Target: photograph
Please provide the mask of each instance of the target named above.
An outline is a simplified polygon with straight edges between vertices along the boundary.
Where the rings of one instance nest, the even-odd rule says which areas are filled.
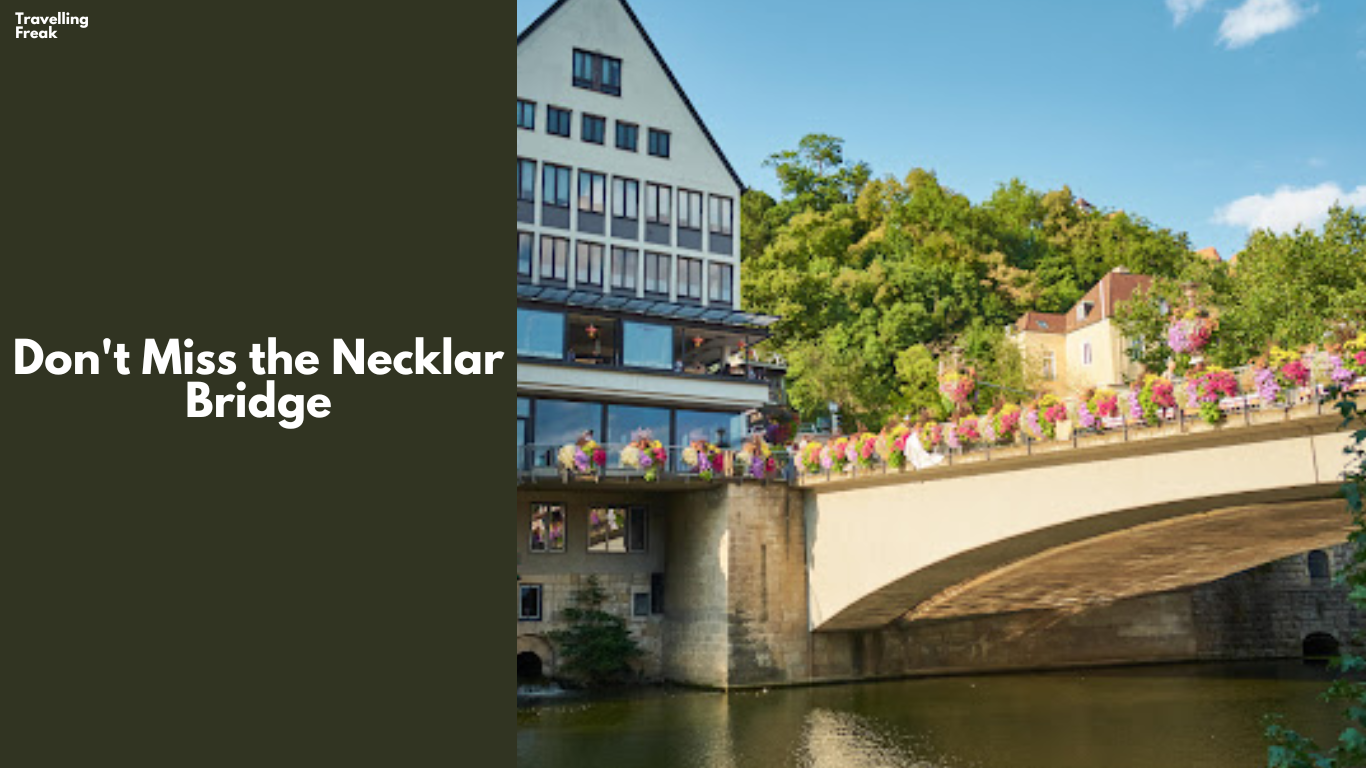
[[[1206,768],[1366,767],[1366,4],[1328,0],[1174,0],[1019,2],[516,0],[517,192],[516,376],[516,764],[522,768]]]

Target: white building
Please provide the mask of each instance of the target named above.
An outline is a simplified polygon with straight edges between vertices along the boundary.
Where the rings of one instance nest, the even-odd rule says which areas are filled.
[[[734,448],[750,429],[746,415],[774,400],[774,370],[755,364],[749,353],[775,319],[740,312],[739,207],[742,183],[625,0],[559,0],[517,37],[518,473],[519,645],[541,635],[580,574],[604,576],[618,606],[634,615],[648,646],[664,564],[662,536],[667,503],[639,482],[589,493],[557,481],[556,452],[588,431],[608,449],[608,474],[620,473],[617,452],[638,430],[647,430],[670,449],[671,463],[688,443],[699,438]]]

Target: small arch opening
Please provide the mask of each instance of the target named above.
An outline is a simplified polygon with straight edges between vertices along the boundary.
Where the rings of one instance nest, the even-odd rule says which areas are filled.
[[[1331,635],[1326,633],[1316,632],[1305,637],[1302,644],[1302,655],[1306,661],[1324,662],[1340,654],[1340,642]]]
[[[1323,580],[1327,580],[1331,578],[1331,567],[1327,553],[1322,550],[1315,550],[1308,553],[1307,558],[1307,563],[1310,579],[1316,581]]]
[[[543,676],[543,662],[539,655],[530,651],[525,651],[517,653],[517,680],[540,680]]]

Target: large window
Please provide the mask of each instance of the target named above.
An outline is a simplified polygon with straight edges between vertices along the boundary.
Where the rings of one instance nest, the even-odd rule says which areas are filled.
[[[700,230],[702,226],[702,193],[679,189],[679,227],[685,229]]]
[[[617,177],[614,177],[612,185],[613,189],[612,200],[612,215],[617,218],[638,219],[639,209],[639,184],[636,180]]]
[[[535,202],[535,181],[536,165],[535,161],[517,158],[517,201]]]
[[[616,148],[633,152],[638,151],[638,142],[639,126],[635,124],[619,121],[616,124]]]
[[[565,321],[564,315],[559,313],[517,308],[517,353],[519,357],[529,357],[561,360],[563,356]]]
[[[542,597],[543,587],[539,584],[519,584],[519,608],[518,619],[522,621],[539,621],[542,617]]]
[[[555,503],[537,503],[532,505],[529,546],[529,551],[535,553],[561,553],[565,551],[566,535],[565,507],[561,504]]]
[[[517,127],[528,130],[534,130],[535,124],[536,104],[530,101],[519,99],[517,101]]]
[[[674,336],[672,327],[632,322],[624,322],[623,365],[630,367],[648,368],[662,370],[672,370],[674,359],[673,340]]]
[[[638,434],[647,432],[655,439],[667,446],[671,444],[672,438],[670,426],[671,414],[669,409],[652,407],[613,404],[607,407],[607,443],[615,448],[631,441]]]
[[[577,242],[576,264],[576,285],[600,288],[603,286],[604,272],[604,248],[602,244],[581,241]]]
[[[671,187],[650,183],[646,183],[646,220],[650,223],[668,225],[671,221]]]
[[[519,398],[517,402],[517,469],[523,470],[529,467],[529,458],[526,447],[530,437],[530,425],[531,403],[529,398]]]
[[[670,133],[666,131],[651,128],[648,132],[648,150],[650,155],[663,158],[670,158]]]
[[[744,417],[735,414],[714,412],[679,410],[675,412],[676,426],[675,441],[680,445],[686,445],[695,440],[705,440],[713,442],[722,447],[737,446],[747,435],[747,427]]]
[[[708,266],[709,279],[708,298],[711,303],[731,303],[733,291],[733,270],[730,265],[711,263]]]
[[[602,145],[605,141],[605,131],[606,121],[604,117],[585,114],[582,117],[581,137],[582,141]]]
[[[579,315],[570,315],[568,325],[568,361],[584,365],[610,366],[616,363],[618,339],[617,323],[609,318]]]
[[[647,293],[663,296],[668,295],[670,291],[670,280],[671,258],[666,254],[650,253],[645,253],[644,288]]]
[[[606,210],[606,178],[604,174],[580,170],[579,175],[578,209],[583,212],[599,214],[604,214]]]
[[[574,443],[587,432],[596,438],[601,435],[603,407],[600,403],[539,399],[535,403],[533,430],[536,445],[542,449],[537,456],[539,466],[554,466],[555,455],[561,446]]]
[[[532,272],[532,265],[534,245],[534,238],[532,234],[518,231],[517,236],[517,272],[520,277],[530,277]]]
[[[568,207],[570,202],[571,190],[570,184],[571,174],[569,167],[560,166],[547,163],[543,168],[543,201],[548,205],[559,207]]]
[[[567,282],[569,267],[569,240],[562,238],[542,236],[540,243],[540,278],[544,281],[556,281]]]
[[[701,260],[690,258],[680,257],[677,261],[677,295],[679,299],[694,299],[700,301],[702,297],[702,264]]]
[[[733,235],[733,200],[726,197],[710,196],[710,233],[726,236]]]
[[[575,49],[573,56],[573,85],[611,95],[619,96],[621,92],[622,74],[622,61],[616,58]]]
[[[642,552],[646,550],[648,516],[644,507],[594,507],[589,511],[589,552],[612,553]]]
[[[614,291],[618,290],[634,294],[637,286],[637,275],[639,267],[639,251],[630,249],[615,247],[612,250],[611,279],[611,287]]]
[[[569,138],[571,132],[572,112],[573,111],[551,106],[547,108],[547,133],[558,136]]]

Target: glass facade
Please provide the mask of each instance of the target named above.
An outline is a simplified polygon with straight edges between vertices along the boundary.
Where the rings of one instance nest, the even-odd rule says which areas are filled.
[[[675,412],[677,444],[684,445],[696,440],[707,440],[725,448],[737,447],[747,435],[747,425],[742,415],[717,412],[679,410]]]
[[[600,403],[539,399],[535,404],[533,424],[534,441],[538,448],[536,459],[536,466],[552,466],[559,446],[573,443],[586,433],[590,433],[595,439],[600,439],[603,419],[603,407]]]
[[[552,359],[561,359],[563,355],[565,328],[565,318],[563,314],[518,308],[517,313],[517,353],[519,357],[532,357]]]
[[[631,441],[634,435],[639,432],[648,432],[652,438],[660,441],[667,446],[673,444],[670,426],[672,412],[666,408],[614,404],[607,407],[607,443],[614,448]]]
[[[672,370],[674,361],[673,329],[667,326],[630,322],[624,323],[623,364],[628,367],[648,368],[662,370]]]

